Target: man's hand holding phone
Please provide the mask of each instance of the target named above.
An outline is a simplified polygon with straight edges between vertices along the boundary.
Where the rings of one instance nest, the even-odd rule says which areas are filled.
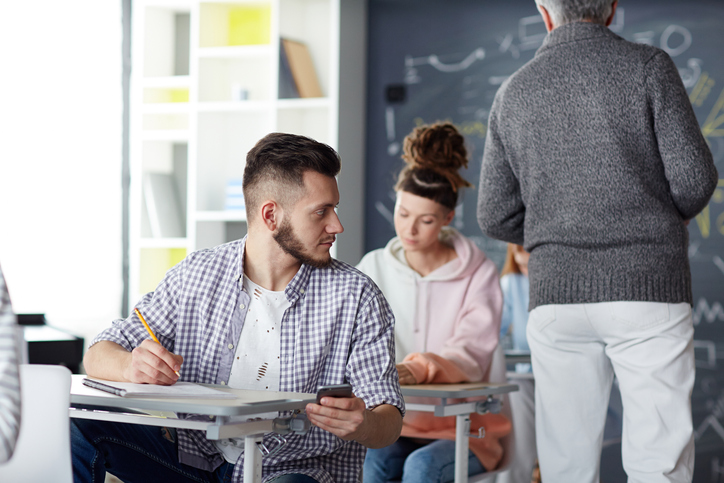
[[[364,437],[365,425],[367,417],[367,409],[363,400],[354,396],[351,385],[347,384],[322,386],[318,390],[316,404],[308,404],[306,408],[306,414],[311,423],[345,440],[356,440]]]

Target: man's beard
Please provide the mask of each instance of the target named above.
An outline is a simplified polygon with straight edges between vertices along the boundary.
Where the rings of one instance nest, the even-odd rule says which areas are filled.
[[[274,239],[282,249],[282,250],[302,263],[317,268],[324,268],[330,265],[332,261],[331,255],[324,259],[313,258],[305,253],[305,249],[303,243],[298,239],[293,230],[291,223],[285,218],[282,222],[278,230],[273,235]]]

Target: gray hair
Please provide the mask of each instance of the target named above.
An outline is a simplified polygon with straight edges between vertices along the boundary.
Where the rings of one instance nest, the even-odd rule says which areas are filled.
[[[544,7],[548,12],[555,27],[558,27],[569,23],[583,20],[587,20],[604,25],[609,16],[611,15],[613,0],[535,0],[537,4]]]

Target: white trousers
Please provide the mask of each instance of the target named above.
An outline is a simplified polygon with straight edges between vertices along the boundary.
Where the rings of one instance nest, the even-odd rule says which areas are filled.
[[[546,482],[577,483],[598,482],[603,431],[614,372],[618,379],[623,406],[622,462],[630,483],[691,482],[694,463],[694,445],[691,406],[691,397],[695,375],[691,308],[687,303],[673,304],[646,302],[607,302],[592,304],[548,305],[536,307],[530,314],[527,332],[535,377],[536,437],[542,480]]]

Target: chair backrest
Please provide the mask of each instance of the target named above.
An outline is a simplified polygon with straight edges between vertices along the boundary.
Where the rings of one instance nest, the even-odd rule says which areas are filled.
[[[40,365],[20,364],[21,397],[22,405],[20,432],[15,450],[9,462],[0,465],[0,482],[39,482],[72,483],[69,407],[70,403],[71,371],[67,368],[57,365]]]

